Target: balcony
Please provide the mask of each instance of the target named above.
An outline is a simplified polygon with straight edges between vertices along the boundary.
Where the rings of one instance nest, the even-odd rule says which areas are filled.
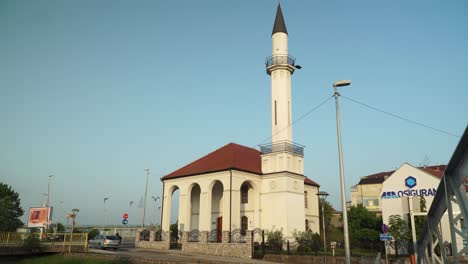
[[[277,56],[272,56],[267,58],[265,63],[266,65],[267,70],[266,68],[268,74],[271,74],[271,71],[273,67],[278,66],[283,66],[287,68],[292,72],[294,72],[295,66],[295,58],[291,56],[287,55],[275,55]]]
[[[304,156],[304,146],[292,142],[286,141],[282,141],[284,142],[279,142],[268,144],[260,145],[260,150],[262,154],[268,154],[282,152],[287,152],[293,154],[298,155],[302,157]]]

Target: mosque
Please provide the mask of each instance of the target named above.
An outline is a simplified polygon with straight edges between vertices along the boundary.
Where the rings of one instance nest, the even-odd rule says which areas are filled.
[[[179,189],[178,230],[189,233],[198,232],[210,242],[225,242],[236,229],[244,236],[247,230],[261,229],[271,231],[281,230],[284,238],[292,239],[294,232],[309,230],[320,233],[318,200],[319,184],[304,175],[304,146],[292,142],[292,118],[291,77],[296,69],[295,58],[289,55],[288,46],[288,33],[280,5],[278,5],[272,33],[272,55],[266,59],[266,71],[271,79],[271,143],[260,146],[260,150],[233,143],[228,144],[162,177],[163,191],[161,226],[163,231],[169,231],[171,223],[171,199],[174,192]]]

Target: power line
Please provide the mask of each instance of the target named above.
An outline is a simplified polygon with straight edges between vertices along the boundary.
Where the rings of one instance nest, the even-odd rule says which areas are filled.
[[[255,147],[262,144],[263,143],[267,140],[280,133],[291,126],[307,116],[308,115],[316,110],[333,98],[333,96],[326,98],[322,103],[321,103],[305,113],[306,114],[301,115],[298,119],[294,120],[292,123],[280,130],[276,133],[268,137],[263,140],[258,144]]]
[[[450,132],[427,125],[411,120],[407,118],[396,115],[391,113],[369,105],[365,103],[355,100],[345,96],[341,95],[341,97],[342,97],[356,103],[366,107],[377,111],[391,116],[404,121],[420,126],[426,128],[442,133],[455,137],[460,138],[461,136],[454,134]]]

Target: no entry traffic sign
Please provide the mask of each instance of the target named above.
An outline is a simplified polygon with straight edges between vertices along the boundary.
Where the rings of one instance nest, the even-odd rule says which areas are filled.
[[[126,213],[124,213],[123,216],[124,219],[127,219],[128,218],[128,214]]]

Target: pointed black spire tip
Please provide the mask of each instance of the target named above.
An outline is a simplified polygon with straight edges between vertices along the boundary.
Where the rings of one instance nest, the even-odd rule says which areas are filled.
[[[288,34],[284,20],[281,8],[280,3],[278,3],[277,11],[273,29],[272,34],[272,35],[276,33],[281,32]]]

